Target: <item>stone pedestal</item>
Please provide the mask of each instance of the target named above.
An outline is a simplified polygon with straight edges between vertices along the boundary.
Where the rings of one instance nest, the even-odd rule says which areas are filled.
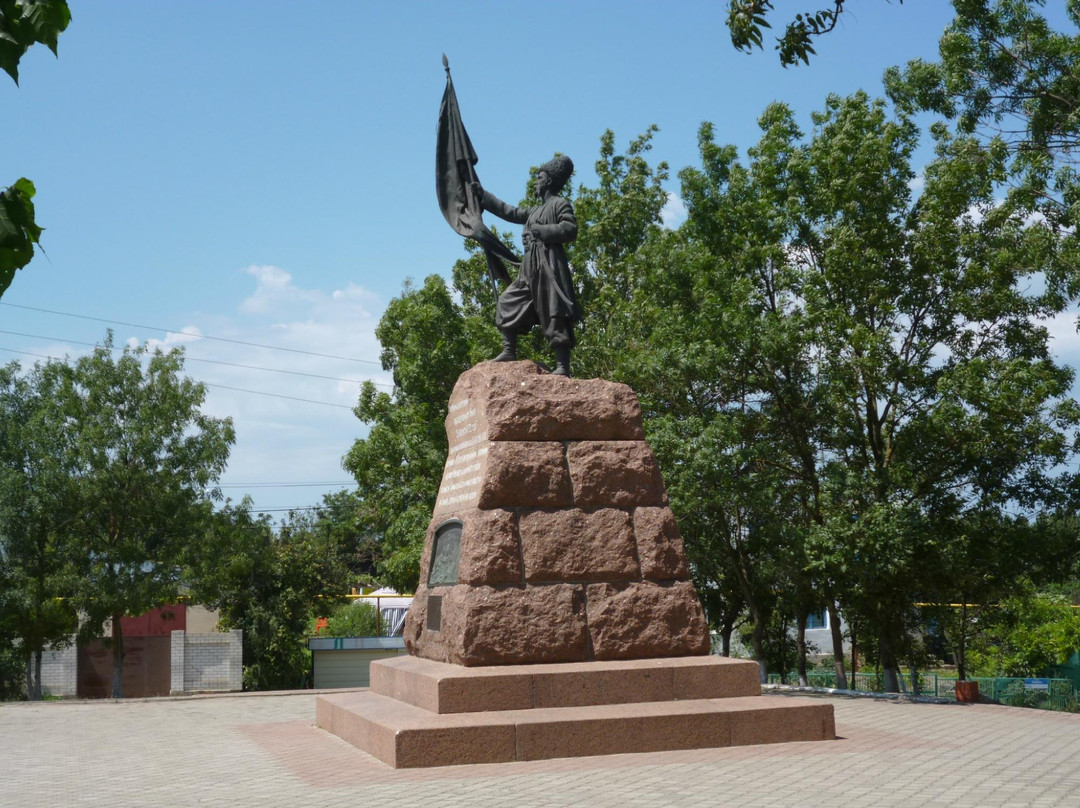
[[[835,739],[832,706],[812,698],[762,698],[755,662],[710,656],[539,665],[464,667],[407,656],[372,663],[371,690],[330,694],[317,698],[317,724],[392,766],[402,768],[519,761],[582,756]]]
[[[756,663],[710,656],[707,626],[655,458],[644,439],[639,403],[629,387],[605,381],[568,379],[543,373],[534,362],[481,363],[458,378],[446,418],[449,452],[422,559],[420,581],[403,630],[410,657],[372,663],[370,691],[321,696],[317,701],[317,724],[393,766],[413,767],[834,738],[832,706],[814,700],[762,699]]]
[[[707,627],[655,458],[644,438],[638,401],[628,386],[600,380],[568,379],[544,373],[532,362],[484,363],[462,374],[452,394],[446,425],[450,448],[422,559],[421,578],[404,630],[410,654],[466,666],[622,659],[705,654],[709,649]]]

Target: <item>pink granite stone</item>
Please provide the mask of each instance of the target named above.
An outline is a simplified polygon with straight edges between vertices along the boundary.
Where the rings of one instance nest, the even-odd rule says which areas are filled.
[[[460,585],[452,587],[419,588],[406,619],[404,637],[409,654],[453,664],[472,666],[584,660],[588,654],[583,589],[565,583],[556,585],[500,588]],[[431,597],[441,597],[441,624],[438,632],[427,627]]]
[[[527,442],[506,441],[490,443],[486,471],[481,487],[477,506],[482,509],[523,507],[530,508],[565,507],[573,505],[573,497],[563,444],[555,442]]]
[[[453,446],[457,441],[466,439],[469,433],[457,431],[470,422],[476,422],[475,434],[484,434],[493,441],[640,440],[644,438],[641,422],[641,409],[636,397],[628,386],[599,379],[571,379],[542,372],[536,363],[528,361],[502,363],[484,362],[465,372],[456,384],[450,400],[447,427]]]
[[[590,582],[628,580],[640,578],[630,517],[626,510],[604,509],[588,512],[576,508],[550,511],[527,511],[522,513],[520,523],[521,543],[527,582],[585,581]]]
[[[667,505],[667,498],[658,466],[651,450],[645,441],[582,441],[568,444],[567,456],[573,487],[574,505],[583,508],[653,506]]]
[[[651,580],[689,580],[690,572],[684,546],[671,507],[660,507],[639,507],[634,510],[633,522],[642,577]]]
[[[594,583],[587,587],[587,620],[594,659],[621,659],[708,654],[710,647],[708,629],[700,602],[691,582],[677,582],[666,586],[648,582],[621,584]]]
[[[461,515],[462,533],[459,564],[458,582],[462,584],[481,585],[517,584],[523,582],[523,575],[517,527],[518,518],[515,512],[503,509],[490,510],[468,510]]]

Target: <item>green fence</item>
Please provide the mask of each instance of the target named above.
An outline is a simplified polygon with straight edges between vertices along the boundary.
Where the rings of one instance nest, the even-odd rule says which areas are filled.
[[[935,674],[920,674],[914,686],[910,674],[904,674],[904,692],[922,695],[935,695],[939,686],[938,681],[939,677]],[[853,676],[848,675],[848,688],[860,692],[884,692],[884,680],[873,673],[858,673]],[[832,672],[812,672],[807,674],[809,686],[832,688],[837,688],[836,675]],[[781,682],[781,676],[777,674],[769,674],[769,684],[777,684]],[[790,673],[786,679],[789,684],[798,683],[798,674]]]
[[[980,695],[1007,705],[1073,712],[1077,712],[1078,686],[1068,678],[1029,679],[997,677],[970,677],[979,683]],[[903,690],[907,693],[955,700],[955,678],[928,673],[919,675],[915,683],[909,673],[903,676]],[[883,692],[883,678],[873,673],[858,673],[848,677],[849,688],[862,692]],[[836,675],[831,672],[812,672],[807,675],[808,685],[815,687],[836,688]],[[778,684],[782,680],[780,674],[770,674],[768,680],[770,684]],[[797,673],[788,674],[787,681],[793,684],[798,682]]]
[[[1048,675],[1058,679],[1063,679],[1071,681],[1074,689],[1080,690],[1080,666],[1072,664],[1066,664],[1064,665],[1053,665],[1048,672]]]

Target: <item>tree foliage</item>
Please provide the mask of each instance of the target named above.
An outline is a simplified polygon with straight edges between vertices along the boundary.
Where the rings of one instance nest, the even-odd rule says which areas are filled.
[[[939,41],[940,62],[911,61],[904,69],[894,68],[886,72],[886,89],[901,109],[934,111],[954,121],[959,136],[978,135],[991,151],[1007,154],[1008,195],[1055,230],[1064,260],[1046,270],[1043,277],[1052,291],[1066,299],[1074,297],[1080,287],[1074,268],[1080,259],[1080,242],[1075,231],[1080,221],[1080,183],[1074,165],[1080,138],[1080,34],[1054,31],[1040,12],[1043,3],[1036,0],[955,0],[956,16]],[[1072,25],[1080,25],[1080,2],[1069,0],[1065,7]]]
[[[1040,593],[1031,587],[1030,583],[1021,581],[1013,593],[982,610],[969,652],[972,668],[981,675],[1000,675],[1014,677],[1043,676],[1050,666],[1062,663],[1080,647],[1080,611],[1063,598]]]
[[[579,236],[570,255],[585,311],[577,363],[580,373],[626,382],[636,390],[710,620],[728,638],[745,615],[751,643],[763,667],[776,656],[776,625],[796,624],[800,659],[808,615],[838,607],[868,638],[892,688],[902,659],[921,660],[926,652],[914,636],[926,617],[915,604],[1000,599],[1017,576],[1046,575],[1048,558],[1070,553],[1062,530],[1047,530],[1043,515],[1075,506],[1075,479],[1067,470],[1075,455],[1080,408],[1069,393],[1075,376],[1051,355],[1048,324],[1066,310],[1075,290],[1075,237],[1034,192],[1006,193],[1018,166],[1010,144],[937,123],[929,131],[936,151],[918,186],[912,157],[922,136],[908,102],[893,105],[858,94],[828,98],[805,135],[786,106],[771,104],[760,118],[761,138],[744,158],[702,126],[699,165],[679,173],[688,220],[676,230],[660,226],[667,166],[648,164],[651,130],[618,155],[610,132],[602,140],[596,187],[576,190]],[[445,403],[457,372],[495,352],[492,305],[475,255],[454,266],[454,296],[437,277],[393,302],[381,334],[397,387],[392,396],[366,391],[357,412],[376,425],[345,463],[358,477],[362,501],[391,504],[377,531],[386,558],[414,575],[444,452]],[[946,627],[961,659],[970,622]],[[412,474],[430,475],[427,490]],[[414,329],[431,328],[426,342]]]
[[[14,278],[14,272],[29,263],[33,256],[34,245],[38,244],[42,230],[36,223],[32,199],[35,194],[34,184],[25,178],[20,178],[10,187],[0,191],[0,297],[7,290]]]
[[[0,519],[8,563],[21,577],[22,602],[37,616],[27,620],[21,637],[26,649],[36,651],[73,627],[72,614],[76,606],[84,619],[81,630],[85,637],[100,633],[104,621],[111,621],[114,658],[113,695],[120,696],[124,653],[121,620],[176,601],[180,593],[184,553],[204,528],[211,512],[216,480],[223,470],[234,436],[231,421],[212,418],[200,412],[206,388],[182,375],[183,353],[126,348],[116,358],[110,334],[102,344],[70,365],[53,360],[20,377],[16,365],[5,370],[0,396],[5,424],[1,481],[5,496]]]
[[[79,560],[73,536],[78,514],[69,477],[75,471],[69,462],[71,433],[64,429],[58,394],[63,372],[60,365],[37,366],[24,376],[16,362],[0,370],[0,472],[0,632],[16,641],[26,675],[26,693],[32,699],[42,699],[41,664],[43,650],[69,644],[78,624],[74,599],[78,586],[77,567]]]
[[[59,36],[68,26],[71,16],[66,0],[0,0],[0,67],[18,84],[18,63],[29,48],[36,44],[45,44],[56,56]]]
[[[1076,148],[1080,134],[1080,118],[1076,115],[1080,97],[1080,36],[1053,30],[1040,10],[1045,4],[1043,0],[954,0],[956,16],[945,31],[939,43],[940,61],[933,64],[914,59],[904,70],[894,68],[886,73],[886,86],[899,103],[932,110],[955,119],[962,133],[973,133],[981,129],[1004,138],[1020,151],[1054,152]],[[1068,0],[1065,8],[1070,22],[1080,27],[1080,2]]]
[[[440,276],[430,276],[421,288],[406,287],[404,294],[390,303],[375,333],[383,344],[382,366],[394,375],[394,395],[378,391],[371,383],[365,383],[354,413],[371,427],[367,437],[356,442],[343,461],[343,466],[358,480],[359,518],[380,543],[381,551],[378,573],[382,581],[401,592],[413,591],[417,583],[422,542],[434,502],[447,449],[443,420],[454,381],[471,363],[464,315]]]
[[[760,415],[762,430],[754,434],[763,472],[751,466],[751,476],[780,476],[779,488],[798,506],[789,522],[803,526],[811,590],[834,596],[873,629],[889,668],[905,645],[935,567],[965,519],[989,509],[1045,507],[1061,501],[1068,480],[1054,471],[1071,456],[1080,411],[1069,396],[1073,372],[1051,361],[1044,321],[1063,310],[1060,295],[1028,292],[1031,273],[1061,271],[1069,253],[1045,221],[1034,221],[1019,199],[1000,205],[994,193],[1006,176],[1004,151],[936,128],[937,154],[918,199],[912,199],[910,158],[919,132],[903,113],[890,119],[884,104],[860,95],[829,98],[807,142],[786,109],[773,105],[762,118],[763,136],[743,168],[732,149],[715,145],[709,126],[702,133],[702,168],[682,172],[689,233],[709,247],[732,300],[701,326],[719,337],[731,334],[730,357],[716,375],[739,380],[740,395],[718,402],[739,423]]]
[[[845,0],[832,0],[830,6],[818,10],[799,13],[785,26],[784,33],[776,39],[776,46],[781,64],[786,67],[801,63],[808,64],[810,56],[816,53],[812,43],[817,38],[834,30],[844,10]],[[730,0],[727,23],[732,43],[736,48],[745,52],[763,48],[764,29],[772,29],[768,16],[774,11],[772,0]]]
[[[70,20],[70,11],[65,0],[0,0],[0,67],[18,84],[18,63],[31,46],[38,43],[44,44],[56,55],[59,34],[65,30]],[[34,245],[38,244],[42,229],[35,221],[32,199],[35,194],[34,184],[26,178],[20,178],[13,185],[0,191],[0,298],[13,281],[15,271],[27,265],[33,257]]]
[[[342,604],[336,607],[329,615],[325,629],[319,632],[319,636],[338,638],[353,637],[371,637],[378,636],[380,625],[377,606],[363,601],[356,601]]]
[[[228,505],[214,515],[207,535],[187,556],[187,577],[193,599],[219,611],[219,624],[224,630],[241,629],[243,633],[244,688],[248,690],[287,689],[305,687],[310,680],[310,655],[304,644],[312,619],[342,596],[353,581],[348,562],[348,547],[333,528],[312,516],[294,514],[276,529],[267,516],[255,517],[247,499],[236,506]]]

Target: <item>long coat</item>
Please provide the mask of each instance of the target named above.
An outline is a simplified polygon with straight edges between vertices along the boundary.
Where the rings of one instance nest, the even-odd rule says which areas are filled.
[[[498,328],[522,334],[539,322],[549,340],[573,344],[573,335],[569,327],[581,317],[564,245],[576,239],[578,227],[571,202],[561,197],[553,197],[535,207],[510,206],[485,190],[482,207],[505,221],[525,225],[524,245],[525,253],[517,279],[501,295],[498,302],[497,321]],[[534,228],[540,232],[540,240],[532,239],[529,234]]]

